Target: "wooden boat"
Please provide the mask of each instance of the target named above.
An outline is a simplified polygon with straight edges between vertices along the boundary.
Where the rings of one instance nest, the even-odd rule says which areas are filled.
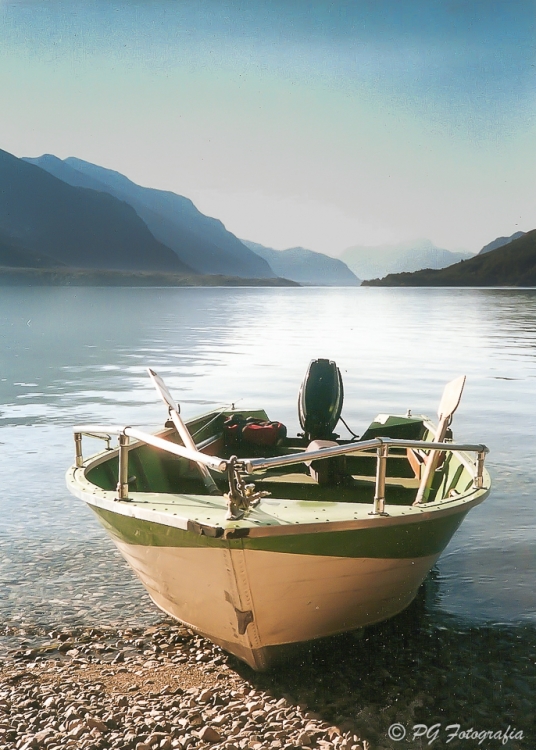
[[[487,447],[454,443],[447,428],[461,397],[465,377],[447,384],[439,410],[437,428],[424,416],[379,415],[359,439],[341,440],[333,432],[342,408],[342,383],[337,366],[326,360],[314,360],[300,391],[300,419],[305,434],[279,440],[273,445],[257,445],[231,437],[229,425],[249,418],[255,424],[269,421],[265,411],[215,410],[184,423],[178,408],[162,380],[153,371],[149,372],[172,418],[154,435],[133,427],[75,426],[76,462],[67,472],[67,488],[90,506],[158,607],[258,670],[266,669],[296,644],[363,627],[392,617],[411,604],[417,590],[468,512],[488,496],[491,480],[483,465]],[[85,460],[82,453],[82,434],[106,439],[106,450]],[[117,447],[110,446],[114,435],[119,439]]]

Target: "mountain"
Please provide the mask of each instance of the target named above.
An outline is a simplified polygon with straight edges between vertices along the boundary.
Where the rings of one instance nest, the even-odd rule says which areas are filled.
[[[337,286],[358,286],[361,282],[342,261],[329,257],[323,254],[299,247],[279,251],[251,241],[242,240],[243,243],[255,253],[266,260],[277,275],[297,282],[306,285]]]
[[[452,252],[435,246],[430,240],[422,239],[395,245],[367,246],[355,246],[345,249],[340,257],[360,279],[367,279],[380,278],[391,273],[410,272],[425,268],[443,268],[464,259],[472,257],[469,253]]]
[[[509,237],[500,237],[496,239],[490,243],[484,246],[479,252],[480,255],[490,252],[503,246],[521,237],[526,233],[520,231],[515,233]]]
[[[40,167],[72,186],[89,188],[105,192],[130,205],[144,222],[156,239],[173,250],[183,263],[202,274],[222,274],[244,278],[274,278],[276,275],[265,260],[256,255],[231,233],[227,231],[221,222],[201,214],[189,199],[170,192],[139,186],[120,173],[96,165],[73,157],[62,160],[49,154],[36,158],[25,158],[28,162]]]
[[[470,259],[440,270],[427,269],[411,273],[391,274],[382,279],[369,280],[363,283],[370,286],[451,286],[455,287],[488,286],[495,287],[514,286],[536,286],[536,229],[507,244],[484,254],[480,253]]]
[[[40,168],[0,149],[0,229],[18,249],[20,262],[24,252],[34,253],[45,262],[48,256],[55,265],[83,268],[165,271],[191,274],[192,270],[178,259],[175,253],[156,240],[131,206],[105,193],[71,186]]]
[[[55,260],[51,257],[37,251],[33,251],[25,247],[4,232],[0,230],[0,267],[19,268],[31,268],[35,269],[56,268],[62,265],[59,261]]]

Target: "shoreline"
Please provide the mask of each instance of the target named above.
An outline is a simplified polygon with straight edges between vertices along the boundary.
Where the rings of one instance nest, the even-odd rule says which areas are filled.
[[[282,287],[301,287],[299,283],[278,277],[272,278],[247,278],[219,275],[188,275],[169,272],[133,271],[63,268],[49,268],[37,269],[0,266],[0,286],[93,286],[116,287],[199,287],[236,286],[277,288]]]

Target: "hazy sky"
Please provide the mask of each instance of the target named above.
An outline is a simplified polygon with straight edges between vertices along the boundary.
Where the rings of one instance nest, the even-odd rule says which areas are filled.
[[[237,236],[280,248],[299,245],[335,255],[348,246],[426,237],[443,247],[476,250],[497,236],[536,228],[536,0],[242,0],[80,0],[0,0],[0,147],[18,156],[75,156],[121,172],[143,185],[173,190],[192,199],[201,211],[220,219]]]

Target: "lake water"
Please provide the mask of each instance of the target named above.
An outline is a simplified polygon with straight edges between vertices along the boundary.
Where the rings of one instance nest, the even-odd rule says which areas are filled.
[[[166,415],[144,369],[149,365],[164,377],[187,418],[221,404],[264,407],[272,419],[284,421],[292,435],[298,430],[297,391],[311,358],[334,358],[343,373],[345,393],[344,419],[359,434],[378,412],[435,414],[445,382],[466,373],[466,390],[453,424],[455,439],[486,443],[491,451],[487,463],[494,484],[489,500],[470,513],[438,563],[433,597],[427,605],[436,621],[516,625],[536,622],[535,586],[536,538],[534,471],[536,451],[536,290],[441,289],[199,288],[180,289],[0,288],[0,473],[2,489],[0,527],[0,624],[143,624],[159,620],[159,615],[88,509],[65,490],[64,473],[73,460],[72,425],[87,422],[161,425]]]

